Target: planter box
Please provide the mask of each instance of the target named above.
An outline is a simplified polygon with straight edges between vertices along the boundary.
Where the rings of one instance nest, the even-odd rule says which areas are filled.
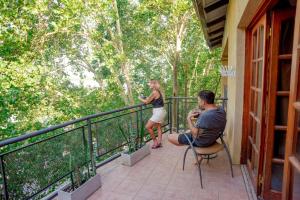
[[[132,166],[140,160],[142,159],[146,156],[150,154],[150,148],[148,144],[145,144],[143,147],[134,152],[130,154],[126,153],[123,153],[121,154],[122,164],[128,166]]]
[[[84,200],[86,199],[101,187],[101,176],[98,174],[96,174],[96,175],[88,180],[82,185],[74,190],[75,191],[67,192],[61,189],[58,193],[58,200]]]

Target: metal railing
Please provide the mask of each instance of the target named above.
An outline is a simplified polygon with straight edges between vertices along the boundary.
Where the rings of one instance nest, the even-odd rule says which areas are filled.
[[[126,139],[134,135],[139,139],[140,133],[144,129],[144,125],[152,114],[152,106],[141,104],[88,116],[44,129],[6,140],[0,142],[0,199],[39,199],[54,191],[60,186],[67,183],[72,189],[88,179],[96,173],[97,168],[118,157],[128,143]],[[165,105],[167,112],[167,117],[162,127],[164,133],[170,131],[172,127],[176,127],[177,131],[186,129],[186,125],[185,120],[188,110],[197,107],[197,98],[175,97],[167,98]],[[172,119],[172,110],[176,108],[176,119]],[[143,140],[148,141],[152,138],[147,134]],[[224,106],[226,99],[219,99]]]
[[[151,106],[147,106],[140,104],[120,109],[88,116],[44,129],[0,142],[0,167],[1,179],[0,188],[2,192],[1,199],[38,199],[52,192],[59,186],[66,183],[70,183],[72,189],[78,181],[82,182],[95,174],[96,168],[111,160],[112,158],[116,158],[123,149],[128,143],[125,137],[131,137],[134,133],[137,137],[141,129],[152,113]],[[167,118],[163,126],[164,132],[168,131],[170,119],[170,102],[166,102],[165,106],[168,114]],[[80,179],[78,180],[78,174],[80,175]],[[146,140],[150,139],[147,136]]]
[[[168,99],[170,99],[172,103],[172,109],[173,115],[172,115],[174,119],[171,120],[171,127],[177,132],[179,132],[187,130],[187,120],[186,120],[188,112],[196,108],[198,108],[198,101],[196,97],[172,97]],[[216,98],[215,100],[215,104],[224,108],[225,112],[227,109],[227,98]]]

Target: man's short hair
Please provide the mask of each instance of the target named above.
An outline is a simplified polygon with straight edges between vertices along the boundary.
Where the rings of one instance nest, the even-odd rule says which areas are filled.
[[[207,90],[203,90],[199,92],[198,95],[200,98],[200,99],[204,100],[207,104],[214,104],[215,96],[215,94],[211,91]]]

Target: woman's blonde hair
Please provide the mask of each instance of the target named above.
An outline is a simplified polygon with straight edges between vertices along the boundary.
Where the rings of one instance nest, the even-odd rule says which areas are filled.
[[[158,80],[152,79],[149,81],[153,84],[154,88],[154,89],[159,90],[160,90],[160,84]]]
[[[159,91],[161,94],[163,98],[164,99],[165,99],[164,90],[163,92],[160,86],[160,82],[159,81],[155,79],[151,79],[150,81],[153,85],[155,87],[152,87],[156,90],[160,90]]]

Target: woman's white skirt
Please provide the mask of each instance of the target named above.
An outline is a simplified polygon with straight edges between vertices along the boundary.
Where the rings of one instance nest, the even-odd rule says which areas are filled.
[[[162,107],[158,108],[153,108],[153,113],[150,119],[150,121],[157,123],[163,123],[165,117],[167,113],[165,109],[163,108],[165,107]]]

